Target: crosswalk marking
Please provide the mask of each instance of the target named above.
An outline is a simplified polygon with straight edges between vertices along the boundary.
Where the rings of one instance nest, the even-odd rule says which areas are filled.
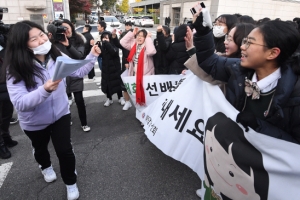
[[[7,175],[10,170],[13,163],[14,162],[11,162],[3,164],[0,166],[0,189]]]

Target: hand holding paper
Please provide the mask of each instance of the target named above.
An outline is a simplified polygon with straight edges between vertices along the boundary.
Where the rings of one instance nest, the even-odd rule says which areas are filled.
[[[91,61],[90,59],[88,60],[76,60],[66,57],[60,56],[56,58],[55,71],[53,75],[52,81],[54,81],[62,79],[71,74],[75,71]],[[94,45],[94,47],[92,49],[96,47]]]
[[[44,84],[44,88],[47,92],[51,93],[51,92],[56,90],[58,86],[61,81],[61,79],[56,81],[49,80]]]

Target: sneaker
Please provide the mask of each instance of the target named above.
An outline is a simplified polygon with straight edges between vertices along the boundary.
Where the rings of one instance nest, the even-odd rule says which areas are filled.
[[[11,139],[11,137],[6,137],[8,138],[3,138],[4,142],[4,144],[8,147],[13,147],[17,145],[19,143],[16,141]]]
[[[98,86],[100,86],[102,84],[99,82],[95,84]]]
[[[78,188],[76,183],[72,185],[66,185],[67,189],[67,199],[70,200],[75,200],[79,198],[79,193]]]
[[[112,103],[113,105],[113,100],[110,100],[108,98],[104,104],[105,107],[107,107],[111,105]]]
[[[49,183],[55,181],[57,178],[55,171],[53,169],[52,164],[51,166],[43,170],[42,169],[42,173],[44,176],[45,181]]]
[[[201,198],[201,189],[199,189],[197,190],[196,191],[197,196]]]
[[[5,159],[7,159],[11,157],[11,154],[7,147],[3,142],[1,145],[0,143],[0,158]]]
[[[126,101],[123,107],[123,110],[128,110],[132,105],[130,101]]]
[[[68,100],[69,104],[69,106],[71,106],[73,102],[72,100]]]
[[[125,105],[125,101],[124,97],[122,97],[119,99],[119,103],[124,106]]]
[[[86,126],[81,126],[83,130],[83,131],[87,132],[91,130],[91,128],[89,126],[85,125]]]
[[[12,124],[16,124],[18,122],[18,118],[11,118],[10,122],[11,126]]]

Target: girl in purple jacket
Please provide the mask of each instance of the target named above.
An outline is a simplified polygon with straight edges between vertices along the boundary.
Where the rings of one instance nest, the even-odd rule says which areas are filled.
[[[1,74],[6,74],[7,86],[11,101],[17,111],[20,122],[20,126],[31,141],[34,149],[34,156],[41,170],[46,182],[52,182],[56,180],[56,174],[53,169],[50,159],[50,155],[47,147],[51,137],[51,139],[59,161],[61,174],[63,180],[67,188],[67,194],[68,200],[79,198],[79,193],[76,183],[77,177],[75,167],[75,157],[71,143],[70,126],[70,114],[67,96],[65,95],[66,91],[65,80],[51,81],[55,70],[55,64],[57,57],[63,55],[56,47],[52,45],[44,31],[38,24],[30,21],[23,21],[15,24],[10,32],[10,36],[7,43],[6,55],[3,66],[4,72]],[[70,76],[78,77],[82,77],[87,74],[93,67],[97,57],[101,51],[97,46],[94,46],[86,59],[91,59],[92,61],[73,72]]]

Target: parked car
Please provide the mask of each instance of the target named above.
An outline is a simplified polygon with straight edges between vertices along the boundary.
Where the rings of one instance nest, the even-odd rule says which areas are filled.
[[[121,28],[122,25],[119,21],[115,16],[102,16],[101,15],[100,20],[106,22],[107,27],[116,28]]]
[[[128,19],[127,17],[125,21],[128,22],[130,21],[133,25],[135,21],[138,17],[139,18],[138,16],[129,16]]]
[[[136,17],[134,21],[133,25],[138,26],[139,26],[139,19],[141,19],[141,17]]]
[[[126,22],[126,18],[122,16],[122,17],[119,18],[120,23],[125,23]]]
[[[143,27],[148,26],[153,27],[154,25],[153,17],[151,16],[142,16],[134,23],[138,25],[138,26],[142,26]]]
[[[92,28],[91,32],[90,32],[94,39],[96,39],[98,37],[99,33],[97,28],[97,24],[90,24],[90,25]],[[77,26],[75,29],[77,32],[82,33],[84,25],[79,25],[81,26]],[[109,27],[107,27],[106,30],[111,32],[116,28]],[[116,32],[117,32],[117,33],[118,39],[120,35],[120,31],[118,28]]]
[[[93,24],[98,22],[98,16],[94,15],[89,15],[88,18],[90,24]]]

